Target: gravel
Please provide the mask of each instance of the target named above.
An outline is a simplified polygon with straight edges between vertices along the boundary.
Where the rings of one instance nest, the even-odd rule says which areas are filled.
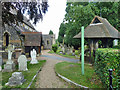
[[[46,57],[39,57],[38,60],[46,60],[46,62],[42,69],[42,70],[38,75],[36,85],[37,88],[68,88],[68,86],[64,81],[60,80],[61,79],[57,76],[56,75],[54,68],[55,64],[59,63],[60,62],[62,61],[58,60],[57,60]],[[48,53],[47,54],[48,50],[44,50],[42,53],[42,55],[52,55]]]

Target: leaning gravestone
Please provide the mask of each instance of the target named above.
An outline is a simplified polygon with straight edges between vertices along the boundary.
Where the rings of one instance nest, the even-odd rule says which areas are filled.
[[[31,53],[31,59],[32,59],[30,63],[33,64],[37,64],[38,62],[36,58],[37,53],[35,49],[32,50],[34,51],[31,51],[30,55]]]
[[[10,86],[22,85],[24,81],[26,81],[24,78],[23,74],[21,73],[23,72],[14,72],[13,74],[12,72],[12,77],[10,77],[8,83],[4,84]]]
[[[24,71],[28,70],[27,67],[27,59],[25,55],[21,55],[20,57],[19,55],[18,61],[19,67],[19,71]]]
[[[12,54],[14,50],[14,46],[10,44],[8,46],[8,60],[4,66],[4,71],[7,72],[11,72],[15,70],[15,65],[13,61],[12,60]]]

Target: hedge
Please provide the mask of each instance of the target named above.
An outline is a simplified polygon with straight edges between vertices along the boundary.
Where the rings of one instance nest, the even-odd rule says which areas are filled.
[[[118,83],[118,78],[120,75],[120,53],[118,49],[106,48],[102,49],[104,48],[100,49],[97,49],[95,55],[95,61],[94,63],[95,71],[101,79],[102,82],[104,86],[108,88],[109,86],[109,73],[108,69],[113,69],[116,71],[113,71],[112,76],[113,74],[114,79],[113,77],[113,88],[120,88],[120,85]]]

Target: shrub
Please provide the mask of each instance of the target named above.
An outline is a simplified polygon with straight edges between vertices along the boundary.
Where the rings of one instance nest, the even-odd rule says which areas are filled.
[[[58,48],[57,44],[53,44],[55,45],[52,45],[52,49],[55,53],[56,52]]]
[[[79,54],[78,50],[75,50],[75,55],[79,55]]]
[[[113,46],[113,48],[120,49],[120,45],[116,45],[118,46]]]
[[[81,47],[78,48],[78,52],[80,55],[81,51]]]
[[[114,69],[116,70],[112,72],[114,73],[112,74],[114,78],[113,79],[113,86],[114,88],[118,88],[119,87],[120,89],[120,86],[118,84],[118,75],[119,77],[118,73],[120,68],[119,69],[120,61],[119,63],[120,57],[120,52],[119,54],[118,49],[111,49],[107,48],[109,49],[100,49],[96,50],[95,57],[95,61],[94,65],[95,69],[95,72],[100,76],[101,80],[103,83],[105,87],[109,87],[109,73],[108,69]]]

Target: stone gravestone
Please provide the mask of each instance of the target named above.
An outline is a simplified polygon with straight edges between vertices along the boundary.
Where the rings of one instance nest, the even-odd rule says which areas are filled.
[[[2,57],[0,55],[0,71],[2,71],[2,67],[1,67],[3,62],[2,61]]]
[[[71,51],[72,49],[71,53],[72,51],[72,56],[75,56],[75,52],[73,52],[74,48],[73,45]]]
[[[62,51],[64,55],[65,53],[65,48],[66,47],[62,46]]]
[[[70,48],[68,47],[67,52],[68,56],[70,53]]]
[[[37,53],[35,49],[32,50],[34,51],[31,51],[30,55],[31,53],[31,59],[32,59],[30,63],[33,64],[37,64],[38,62],[36,58]]]
[[[11,72],[15,70],[15,65],[13,61],[12,60],[12,54],[14,50],[14,46],[10,44],[8,46],[8,60],[4,66],[4,71]]]
[[[19,67],[19,71],[24,71],[28,70],[27,67],[27,59],[25,55],[21,55],[20,57],[19,55],[18,61]]]
[[[73,51],[73,45],[70,49],[70,52],[72,55]]]
[[[22,85],[24,81],[25,83],[26,79],[25,81],[23,74],[21,73],[23,72],[14,72],[13,74],[12,72],[12,77],[10,77],[8,83],[4,84],[10,86]]]
[[[0,66],[2,66],[3,62],[2,60],[2,56],[0,56]]]
[[[68,46],[64,45],[65,51],[66,54],[67,52],[67,47]]]

